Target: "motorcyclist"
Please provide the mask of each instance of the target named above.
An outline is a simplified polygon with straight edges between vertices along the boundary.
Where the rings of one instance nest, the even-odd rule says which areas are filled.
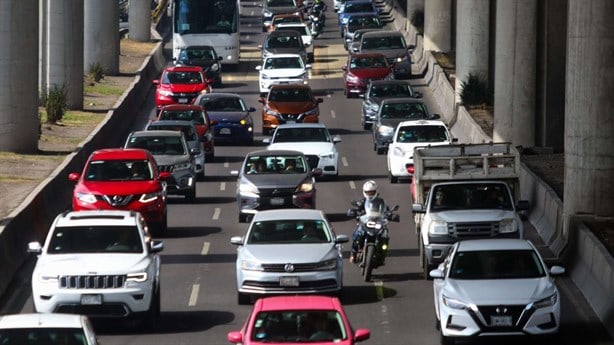
[[[356,253],[363,248],[361,248],[363,244],[365,232],[361,226],[369,219],[383,216],[387,209],[384,199],[380,197],[377,191],[377,186],[376,182],[372,180],[368,180],[363,185],[362,189],[364,198],[359,201],[360,220],[358,225],[354,231],[352,237],[353,240],[351,249],[350,262],[353,263],[356,261]]]
[[[318,18],[320,22],[320,25],[325,25],[325,18],[326,20],[324,13],[327,9],[327,5],[321,0],[315,0],[315,1],[314,5],[310,8],[309,14],[313,16]]]
[[[312,9],[319,10],[317,11],[325,12],[327,9],[327,5],[322,1],[324,0],[315,0],[315,2],[313,6],[312,5]]]

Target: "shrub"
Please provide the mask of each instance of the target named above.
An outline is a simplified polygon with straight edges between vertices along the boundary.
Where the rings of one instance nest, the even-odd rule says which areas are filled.
[[[41,98],[44,107],[45,107],[47,115],[47,123],[55,123],[60,120],[61,120],[68,106],[67,100],[68,96],[67,86],[64,84],[60,86],[56,85],[51,86],[47,91],[47,93],[42,95]]]
[[[493,92],[488,86],[486,78],[482,76],[473,74],[469,74],[467,81],[461,81],[461,86],[460,97],[463,104],[467,106],[473,106],[480,105],[493,106]]]
[[[421,33],[423,33],[424,27],[424,12],[421,10],[415,10],[411,15],[410,20],[413,26]]]
[[[89,66],[89,70],[88,75],[90,79],[96,82],[99,82],[104,76],[104,72],[101,64],[99,63],[94,63]]]

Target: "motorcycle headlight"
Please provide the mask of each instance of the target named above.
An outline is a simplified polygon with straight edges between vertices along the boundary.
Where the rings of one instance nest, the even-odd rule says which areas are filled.
[[[245,270],[254,271],[263,271],[263,269],[262,265],[258,262],[246,260],[242,260],[241,263],[241,269]]]
[[[379,126],[378,129],[378,133],[382,136],[391,136],[393,133],[394,132],[394,128],[393,127],[385,126]]]
[[[182,163],[178,163],[174,165],[174,171],[179,170],[188,169],[192,168],[192,163],[188,162],[184,162]]]
[[[445,295],[442,295],[443,304],[450,308],[454,309],[463,310],[467,310],[471,309],[471,305],[462,301],[455,299],[450,298]]]
[[[541,300],[535,302],[531,305],[536,309],[548,307],[555,305],[558,299],[558,297],[557,293],[555,293],[550,296]]]
[[[138,282],[143,282],[147,280],[148,276],[149,275],[145,272],[140,272],[136,273],[133,273],[127,274],[127,278],[126,276],[127,281]]]
[[[327,260],[319,263],[317,269],[320,270],[333,270],[337,268],[337,260],[335,259],[330,259],[332,260]]]
[[[402,148],[398,147],[394,147],[393,151],[392,149],[392,154],[395,156],[400,157],[404,157],[406,153]]]
[[[295,192],[305,193],[310,192],[313,190],[313,183],[311,182],[305,182],[303,183],[302,183],[296,188]]]
[[[499,232],[502,233],[508,233],[517,232],[518,230],[516,223],[514,219],[504,219],[500,221],[499,228]]]
[[[446,234],[448,233],[447,224],[445,221],[439,221],[435,220],[430,223],[428,229],[429,233],[434,234]]]
[[[174,96],[174,93],[172,91],[164,89],[161,89],[158,91],[161,96],[165,96],[169,97]]]
[[[148,193],[142,194],[139,200],[139,201],[143,203],[147,203],[156,200],[160,195],[160,193],[158,192],[154,192],[152,193]]]
[[[97,200],[95,195],[90,193],[76,193],[76,198],[80,201],[84,203],[92,204],[96,202],[96,200]]]
[[[312,21],[316,22],[320,19],[318,17],[312,17]]]

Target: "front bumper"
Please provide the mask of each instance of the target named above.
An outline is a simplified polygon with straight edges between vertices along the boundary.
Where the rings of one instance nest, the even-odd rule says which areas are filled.
[[[260,93],[268,93],[272,85],[304,85],[308,84],[308,80],[301,78],[278,78],[274,79],[260,79],[259,81]]]
[[[292,195],[278,196],[274,197],[249,194],[242,194],[238,195],[237,200],[240,214],[254,214],[261,210],[289,208],[304,208],[311,209],[315,208],[315,204],[316,196],[315,192],[310,192],[306,193],[297,193]]]
[[[316,271],[286,274],[282,273],[272,272],[251,271],[243,270],[237,266],[237,283],[238,291],[242,293],[255,295],[274,294],[284,294],[333,293],[341,291],[342,287],[342,263],[340,261],[336,270],[322,271]],[[298,286],[282,286],[280,277],[298,277]]]
[[[173,172],[172,178],[167,181],[167,194],[184,194],[189,191],[195,188],[196,180],[194,172]]]

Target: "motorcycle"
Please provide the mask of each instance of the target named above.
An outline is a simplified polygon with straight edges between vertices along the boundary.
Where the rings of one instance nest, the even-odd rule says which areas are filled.
[[[348,210],[347,215],[354,217],[357,221],[357,231],[362,231],[359,248],[354,261],[361,269],[361,273],[367,283],[371,280],[372,270],[384,265],[388,248],[389,236],[388,226],[387,225],[389,221],[397,222],[401,221],[399,215],[394,213],[400,207],[396,205],[391,208],[386,207],[384,211],[376,210],[366,210],[364,201],[352,201],[352,207]]]
[[[325,24],[323,11],[322,13],[321,11],[314,9],[312,9],[309,13],[309,20],[311,24],[310,28],[312,36],[316,37],[320,35],[322,32]]]

